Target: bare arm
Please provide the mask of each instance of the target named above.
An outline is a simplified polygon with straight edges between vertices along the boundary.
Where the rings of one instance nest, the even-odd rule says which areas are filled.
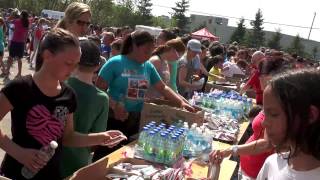
[[[161,60],[158,58],[154,56],[155,57],[150,58],[150,60],[149,60],[154,66],[158,72],[160,71],[161,67]]]
[[[63,137],[63,145],[73,147],[84,147],[102,144],[104,141],[105,138],[107,138],[100,133],[96,133],[84,134],[74,131],[73,120],[73,114],[69,114],[68,117],[68,121],[67,119]]]
[[[0,147],[7,153],[11,156],[15,158],[15,159],[19,159],[20,156],[23,148],[15,143],[5,134],[0,130]],[[2,120],[6,114],[12,110],[13,108],[13,107],[7,98],[3,93],[0,93],[0,120]]]
[[[250,89],[251,87],[247,82],[240,90],[239,92],[240,94],[241,95]]]
[[[272,151],[273,148],[265,132],[264,133],[264,137],[261,139],[256,140],[246,144],[238,145],[238,150],[237,155],[253,155],[260,154],[265,152]],[[232,153],[232,149],[230,148],[225,149],[220,151],[213,151],[210,156],[212,161],[215,161],[216,163],[216,159],[220,159],[220,160],[231,155]]]
[[[185,80],[185,79],[187,75],[187,68],[185,67],[181,67],[183,68],[180,68],[178,77],[179,79],[179,86],[181,86],[185,88],[192,88],[193,86],[192,84],[186,81]]]
[[[170,87],[166,86],[164,82],[162,81],[158,81],[160,82],[156,83],[154,87],[167,99],[172,102],[176,104],[176,106],[187,109],[188,111],[193,112],[196,110],[187,103],[189,102],[187,102],[174,92]]]

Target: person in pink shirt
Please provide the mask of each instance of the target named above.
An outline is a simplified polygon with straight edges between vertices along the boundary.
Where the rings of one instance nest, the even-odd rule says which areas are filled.
[[[18,72],[16,76],[16,78],[22,77],[21,76],[22,62],[21,60],[23,57],[25,45],[28,33],[29,21],[28,16],[29,18],[27,11],[22,11],[20,15],[20,19],[15,19],[11,22],[14,24],[14,30],[12,39],[9,48],[9,55],[6,72],[6,78],[8,78],[10,70],[10,68],[12,65],[14,59],[18,60]]]

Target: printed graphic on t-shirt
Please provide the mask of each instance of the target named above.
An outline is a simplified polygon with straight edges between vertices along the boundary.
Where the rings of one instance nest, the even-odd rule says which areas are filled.
[[[150,82],[142,77],[138,78],[128,78],[128,92],[127,97],[131,99],[144,99],[146,91],[148,90],[149,83]]]
[[[140,99],[138,100],[143,100],[145,96],[145,94],[149,87],[149,82],[144,75],[139,74],[136,70],[134,70],[124,69],[123,73],[120,75],[123,77],[128,77],[128,85],[127,98],[132,99],[136,99],[134,100]]]
[[[63,131],[68,109],[66,107],[60,106],[56,107],[56,108],[53,114],[51,114],[49,110],[43,105],[37,105],[33,107],[32,107],[30,111],[27,113],[26,126],[28,133],[32,136],[40,143],[44,146],[44,145],[48,145],[52,140],[56,140],[62,137],[63,133]]]
[[[63,122],[64,126],[67,119],[67,115],[69,114],[69,111],[67,107],[63,106],[57,106],[55,109],[54,113],[54,117],[62,122]]]

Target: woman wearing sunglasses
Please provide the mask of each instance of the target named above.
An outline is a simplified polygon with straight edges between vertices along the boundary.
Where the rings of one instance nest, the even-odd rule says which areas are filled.
[[[90,26],[91,15],[91,11],[89,6],[87,4],[76,2],[74,2],[69,5],[65,11],[65,16],[57,23],[56,27],[62,28],[67,30],[74,34],[76,36],[80,37],[86,35],[88,31],[88,27]]]

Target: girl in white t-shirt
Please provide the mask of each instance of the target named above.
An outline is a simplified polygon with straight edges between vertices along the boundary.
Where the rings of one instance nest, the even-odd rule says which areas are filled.
[[[320,92],[320,72],[314,69],[306,69],[297,71],[285,73],[272,79],[264,91],[264,107],[265,119],[262,124],[266,127],[266,132],[270,141],[276,149],[278,153],[271,155],[265,162],[257,178],[259,180],[287,180],[291,179],[302,180],[316,180],[320,179]]]

